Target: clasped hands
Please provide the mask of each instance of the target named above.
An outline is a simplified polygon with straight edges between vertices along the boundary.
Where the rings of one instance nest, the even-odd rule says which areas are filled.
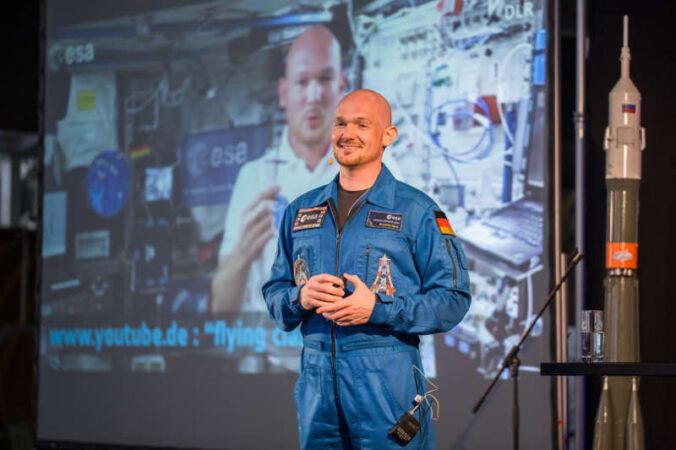
[[[345,293],[343,279],[327,274],[319,274],[311,277],[302,287],[300,291],[300,302],[302,307],[307,310],[316,309],[316,314],[321,314],[326,318],[341,326],[360,325],[368,322],[375,304],[375,295],[362,281],[358,276],[345,273],[344,278],[355,286],[354,292],[348,297],[344,298]]]

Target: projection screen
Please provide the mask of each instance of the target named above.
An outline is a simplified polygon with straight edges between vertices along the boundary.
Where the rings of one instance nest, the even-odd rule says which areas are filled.
[[[169,447],[246,449],[298,447],[296,415],[293,398],[302,338],[298,330],[283,333],[269,320],[260,290],[274,257],[276,234],[258,233],[257,223],[271,219],[277,226],[286,205],[301,193],[330,181],[337,172],[322,124],[331,119],[337,100],[349,90],[368,87],[389,99],[399,135],[383,159],[395,176],[430,195],[444,210],[466,250],[473,300],[468,316],[451,332],[421,338],[425,374],[439,386],[438,448],[502,448],[511,440],[511,384],[505,375],[478,415],[470,413],[504,356],[530,322],[551,285],[549,150],[549,13],[543,0],[340,1],[83,1],[46,2],[45,102],[37,439],[41,441]],[[521,439],[525,449],[551,446],[552,406],[550,380],[538,375],[538,363],[551,360],[550,325],[546,315],[522,350]],[[335,57],[317,80],[306,77],[322,61],[320,52],[307,51],[302,58],[286,58],[297,36],[314,25],[331,32]],[[294,137],[313,128],[315,142],[327,142],[315,160],[303,156]],[[300,107],[302,95],[317,97],[314,107]]]

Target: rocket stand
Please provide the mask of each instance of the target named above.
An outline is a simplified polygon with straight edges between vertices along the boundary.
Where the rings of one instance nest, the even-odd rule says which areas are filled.
[[[477,412],[505,369],[509,367],[510,371],[510,376],[513,381],[513,391],[514,393],[512,415],[513,435],[513,446],[514,450],[518,450],[519,446],[519,416],[518,393],[518,374],[520,363],[517,355],[526,338],[529,336],[533,328],[546,309],[554,298],[556,293],[561,287],[568,277],[571,272],[584,256],[576,251],[571,259],[567,269],[558,283],[551,291],[547,299],[531,322],[529,326],[522,335],[518,342],[508,353],[505,357],[499,370],[488,387],[472,410],[473,414]]]

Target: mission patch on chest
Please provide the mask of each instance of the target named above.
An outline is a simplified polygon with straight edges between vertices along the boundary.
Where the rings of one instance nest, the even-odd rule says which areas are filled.
[[[321,228],[322,226],[328,210],[328,206],[316,206],[318,207],[305,208],[299,209],[297,213],[292,231],[294,232],[302,230],[317,228]]]
[[[373,211],[369,211],[366,222],[366,226],[372,228],[378,228],[387,229],[395,231],[401,231],[403,220],[403,213],[396,213]]]

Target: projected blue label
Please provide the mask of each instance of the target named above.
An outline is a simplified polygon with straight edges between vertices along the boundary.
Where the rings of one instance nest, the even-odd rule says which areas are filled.
[[[204,277],[199,277],[194,279],[170,280],[168,284],[163,305],[164,312],[176,314],[177,313],[204,313],[207,311],[210,280]]]
[[[274,225],[276,229],[279,229],[282,221],[285,210],[288,205],[288,200],[282,195],[278,194],[276,197],[274,207]]]
[[[130,179],[127,164],[124,158],[118,153],[114,151],[104,151],[97,156],[91,164],[88,172],[86,176],[86,184],[89,202],[95,211],[101,216],[108,217],[116,214],[121,211],[129,194],[130,186]]]
[[[244,163],[259,156],[263,150],[263,128],[251,126],[223,130],[219,130],[189,134],[183,140],[180,151],[181,167],[182,202],[186,206],[193,206],[219,204],[229,201],[235,181],[240,169]]]

